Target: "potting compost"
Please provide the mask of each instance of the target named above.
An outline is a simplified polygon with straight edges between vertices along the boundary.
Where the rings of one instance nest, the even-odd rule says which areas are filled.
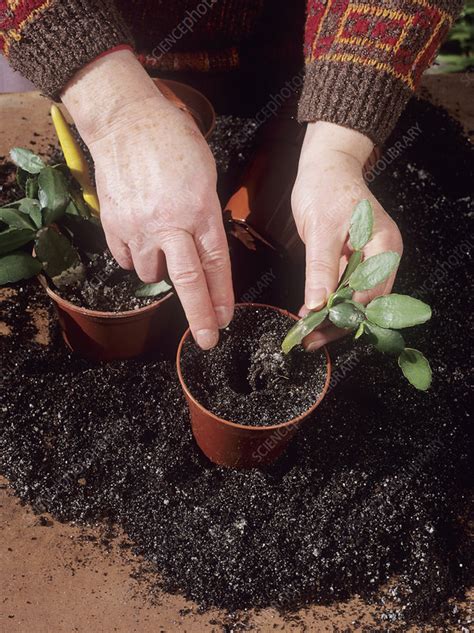
[[[274,606],[290,610],[315,602],[333,602],[358,594],[372,602],[381,622],[390,621],[391,630],[407,630],[408,623],[432,623],[436,630],[469,630],[468,616],[454,604],[472,579],[472,553],[469,547],[469,485],[472,480],[472,460],[467,411],[469,357],[466,315],[468,296],[467,268],[472,242],[465,228],[472,213],[473,151],[456,123],[443,111],[423,101],[412,101],[371,174],[373,192],[399,224],[406,248],[395,288],[429,302],[435,313],[427,326],[407,332],[407,343],[425,352],[435,372],[431,391],[418,393],[404,380],[392,359],[346,339],[330,346],[334,367],[331,387],[315,418],[301,429],[283,460],[266,470],[237,471],[215,467],[204,458],[193,442],[184,398],[180,390],[173,361],[163,359],[96,365],[69,355],[54,326],[49,347],[32,342],[34,332],[26,309],[52,308],[34,281],[19,286],[18,294],[6,300],[2,318],[13,332],[1,340],[2,378],[0,442],[1,470],[21,499],[63,521],[114,521],[124,529],[140,554],[153,563],[157,573],[154,581],[165,591],[180,592],[204,608],[214,605],[233,611],[244,608]],[[221,119],[212,142],[218,160],[226,145],[229,118]],[[251,145],[248,121],[231,122],[245,131],[234,157]],[[262,291],[259,301],[271,300],[271,290],[283,284],[277,274],[274,284]]]
[[[300,345],[291,356],[283,354],[280,345],[287,332],[294,323],[293,319],[266,307],[244,308],[236,307],[233,321],[221,334],[220,344],[211,350],[204,353],[192,340],[187,340],[182,351],[181,366],[184,381],[194,397],[209,411],[231,422],[253,426],[261,426],[282,423],[301,415],[314,404],[322,392],[326,379],[326,359],[322,351],[312,354],[305,353]]]

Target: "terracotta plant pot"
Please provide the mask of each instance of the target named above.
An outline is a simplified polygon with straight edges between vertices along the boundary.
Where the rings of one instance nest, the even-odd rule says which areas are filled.
[[[197,90],[186,84],[172,80],[154,79],[155,84],[166,98],[173,102],[179,108],[192,116],[204,137],[207,139],[215,127],[216,116],[213,106],[205,96]]]
[[[156,302],[139,309],[116,313],[91,310],[79,307],[62,298],[50,288],[44,276],[40,276],[39,281],[55,305],[64,340],[69,348],[83,357],[98,361],[106,361],[132,358],[159,350],[174,353],[180,336],[185,326],[185,319],[176,295],[172,292]],[[208,137],[215,125],[215,112],[209,101],[198,91],[182,83],[165,80],[154,80],[164,95],[194,119],[204,136]]]
[[[300,427],[313,413],[328,391],[331,374],[331,360],[326,347],[323,348],[327,363],[327,371],[325,384],[321,393],[313,405],[302,414],[288,421],[267,426],[252,426],[240,424],[226,420],[212,413],[196,400],[189,390],[184,380],[181,369],[181,357],[184,343],[191,335],[189,328],[184,334],[179,345],[177,355],[177,371],[180,383],[186,398],[190,412],[192,429],[197,444],[210,460],[218,465],[243,469],[264,467],[276,461],[286,449],[294,435]],[[270,308],[297,321],[298,317],[284,310],[263,304],[247,303],[248,304],[237,304],[241,307],[259,307]]]
[[[81,356],[97,361],[107,361],[132,358],[158,350],[173,352],[184,328],[185,322],[177,296],[172,292],[155,302],[139,309],[116,313],[91,310],[77,306],[62,298],[49,287],[45,277],[39,276],[40,283],[54,303],[58,316],[63,338],[69,348]]]

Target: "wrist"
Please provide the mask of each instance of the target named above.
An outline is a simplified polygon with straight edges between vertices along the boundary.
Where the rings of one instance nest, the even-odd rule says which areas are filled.
[[[370,155],[374,147],[374,143],[366,136],[355,130],[332,123],[321,121],[308,123],[303,148],[309,155],[315,158],[323,157],[328,154],[339,154],[343,157],[347,157],[350,161],[355,161],[362,169]]]
[[[99,138],[112,128],[129,119],[130,113],[139,106],[140,111],[150,99],[158,103],[167,101],[130,50],[118,50],[99,57],[79,71],[63,90],[61,97],[85,141],[87,144]]]

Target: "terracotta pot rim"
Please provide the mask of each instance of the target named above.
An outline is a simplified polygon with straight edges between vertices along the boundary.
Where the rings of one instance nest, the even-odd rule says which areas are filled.
[[[135,310],[131,310],[116,312],[99,311],[79,306],[63,298],[51,289],[44,275],[37,275],[40,285],[42,285],[49,297],[60,305],[85,316],[115,320],[132,317],[130,316],[141,315],[151,311],[159,305],[173,296],[175,293],[171,290],[163,297],[147,305]]]
[[[202,134],[206,140],[210,136],[214,129],[216,124],[216,113],[214,108],[210,100],[200,91],[186,83],[170,79],[166,79],[159,77],[154,77],[153,80],[157,80],[164,83],[171,87],[172,85],[183,87],[188,91],[193,93],[199,96],[205,103],[208,108],[210,116],[210,123],[207,130],[202,130]],[[183,102],[186,107],[190,107],[187,103],[183,101]],[[192,114],[191,110],[187,111]]]
[[[234,428],[260,433],[281,429],[287,427],[298,425],[302,421],[317,408],[328,392],[331,376],[332,365],[330,356],[326,346],[320,348],[324,351],[326,358],[326,380],[323,388],[317,400],[306,410],[301,414],[285,422],[271,425],[257,426],[253,426],[236,423],[225,419],[215,414],[204,407],[193,395],[188,388],[182,375],[180,362],[182,349],[184,344],[191,334],[189,327],[183,335],[180,341],[177,352],[176,360],[176,364],[178,376],[181,387],[187,396],[200,411],[211,418],[215,421]],[[254,307],[269,308],[298,321],[299,317],[284,309],[266,304],[256,303],[238,303],[234,307]]]

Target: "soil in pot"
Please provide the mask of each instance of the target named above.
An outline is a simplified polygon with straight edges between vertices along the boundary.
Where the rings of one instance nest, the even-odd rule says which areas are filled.
[[[287,356],[281,352],[281,343],[288,330],[295,322],[292,318],[270,308],[256,307],[237,307],[233,321],[221,334],[219,344],[211,350],[203,351],[191,340],[186,340],[181,357],[181,368],[184,380],[193,396],[208,410],[228,421],[251,426],[265,426],[286,422],[302,414],[313,405],[323,391],[326,378],[326,358],[322,352],[307,353],[300,346]]]
[[[78,306],[92,310],[108,312],[121,312],[135,310],[150,304],[157,300],[158,296],[146,297],[136,297],[135,292],[142,285],[135,272],[122,269],[108,250],[103,253],[91,255],[90,259],[84,261],[86,276],[84,282],[77,286],[64,287],[55,291],[63,298]]]

